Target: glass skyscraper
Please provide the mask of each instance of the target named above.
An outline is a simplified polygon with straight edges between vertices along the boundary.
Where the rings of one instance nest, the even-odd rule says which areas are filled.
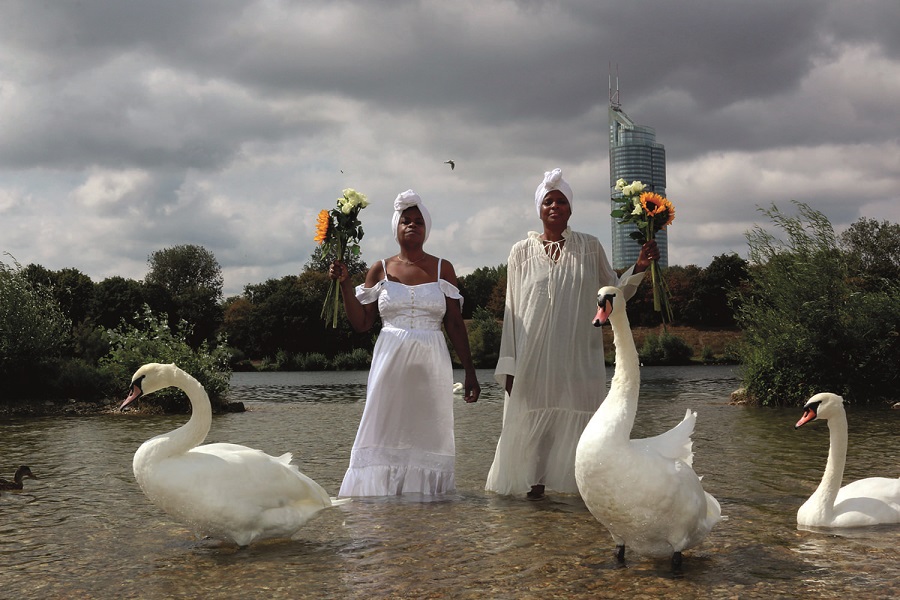
[[[622,110],[618,103],[610,101],[609,116],[610,138],[609,142],[610,168],[610,197],[621,197],[622,193],[615,189],[616,181],[621,178],[630,183],[636,180],[648,185],[647,190],[666,196],[666,159],[664,146],[656,141],[655,130],[650,127],[636,125]],[[612,218],[612,266],[616,269],[627,268],[636,262],[640,251],[640,245],[628,235],[637,229],[633,224],[621,225]],[[667,232],[662,230],[655,234],[660,253],[659,265],[664,268],[668,266]],[[611,199],[610,204],[611,209],[619,208]]]

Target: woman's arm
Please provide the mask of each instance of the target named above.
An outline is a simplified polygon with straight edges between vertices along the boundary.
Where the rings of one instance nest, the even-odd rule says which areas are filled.
[[[446,302],[446,310],[443,323],[455,351],[466,373],[464,386],[466,403],[476,402],[480,395],[480,387],[472,360],[467,331],[461,312],[459,300],[447,297]],[[458,282],[452,265],[447,261],[443,261],[443,272],[440,277],[458,288]]]
[[[347,266],[341,261],[335,260],[329,268],[329,278],[339,280],[345,312],[351,325],[355,331],[360,332],[368,331],[374,324],[376,317],[377,303],[362,304],[356,297]],[[373,287],[379,279],[378,275],[383,271],[381,262],[376,262],[370,268],[366,277],[366,287]]]

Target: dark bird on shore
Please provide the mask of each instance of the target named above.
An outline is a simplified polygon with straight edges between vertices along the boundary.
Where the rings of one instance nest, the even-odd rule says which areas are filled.
[[[0,478],[0,490],[19,490],[23,489],[23,484],[22,482],[23,478],[28,478],[37,479],[37,477],[33,474],[28,466],[20,466],[16,471],[14,475],[14,481],[10,481]]]
[[[455,161],[453,160],[448,160],[443,164],[449,164],[451,168],[451,170],[454,170],[455,168]]]

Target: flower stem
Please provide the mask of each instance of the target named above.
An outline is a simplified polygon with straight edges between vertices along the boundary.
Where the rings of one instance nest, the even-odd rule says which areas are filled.
[[[332,328],[336,330],[338,322],[338,315],[340,300],[339,281],[335,279],[334,284],[333,313]],[[342,262],[344,258],[344,248],[342,236],[338,235],[336,240],[337,244],[337,259]]]

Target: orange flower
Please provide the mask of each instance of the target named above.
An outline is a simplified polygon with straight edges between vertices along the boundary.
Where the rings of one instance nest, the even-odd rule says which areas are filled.
[[[316,230],[316,234],[314,241],[320,244],[325,241],[329,228],[330,220],[328,211],[323,209],[319,212]]]
[[[665,198],[653,192],[646,192],[640,195],[640,202],[645,212],[649,216],[655,216],[665,210],[665,205],[667,201]]]
[[[669,200],[662,196],[653,192],[646,192],[640,195],[640,203],[645,212],[651,219],[658,216],[665,217],[666,221],[659,228],[664,228],[673,221],[675,212],[674,207]]]

